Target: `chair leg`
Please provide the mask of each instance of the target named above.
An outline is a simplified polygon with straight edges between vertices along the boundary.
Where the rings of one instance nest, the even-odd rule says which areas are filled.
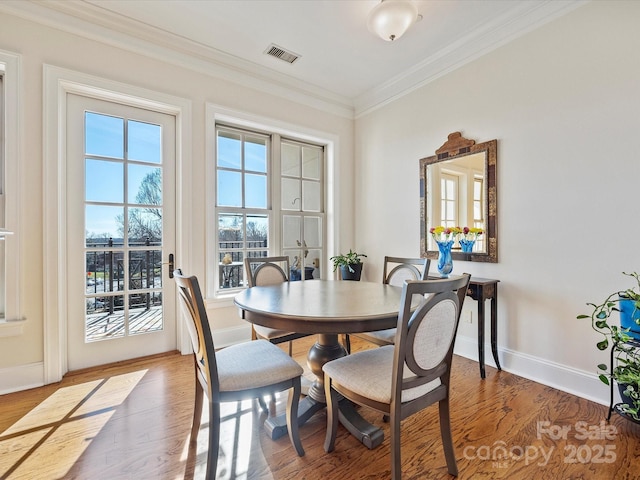
[[[304,456],[305,453],[301,442],[299,433],[298,410],[299,401],[301,393],[301,376],[293,380],[293,387],[289,391],[286,415],[287,428],[290,440],[299,456]]]
[[[439,415],[441,434],[449,475],[458,476],[458,471],[453,442],[450,423],[449,401],[448,397],[439,402]]]
[[[324,450],[328,453],[334,450],[337,433],[338,423],[338,396],[336,391],[331,386],[331,378],[327,375],[325,375],[324,383],[325,387],[325,395],[327,403],[327,427],[324,445]]]
[[[196,375],[195,382],[195,394],[194,409],[192,425],[190,438],[190,442],[197,444],[197,439],[201,422],[202,408],[203,408],[204,390]]]
[[[343,343],[347,354],[350,354],[351,352],[351,347],[350,338],[349,334],[345,334],[344,336],[343,334]]]
[[[206,477],[205,475],[206,480],[212,479],[216,479],[220,434],[220,403],[215,403],[209,400],[209,440],[207,458]]]
[[[270,417],[271,416],[275,416],[276,414],[276,396],[274,392],[270,397],[269,405],[268,409]]]
[[[268,413],[269,411],[269,409],[266,404],[264,400],[264,398],[260,397],[257,399],[261,409],[264,413]]]
[[[390,432],[391,454],[391,464],[392,480],[401,480],[402,476],[401,451],[401,446],[400,429],[401,419],[399,415],[391,413],[390,418]]]

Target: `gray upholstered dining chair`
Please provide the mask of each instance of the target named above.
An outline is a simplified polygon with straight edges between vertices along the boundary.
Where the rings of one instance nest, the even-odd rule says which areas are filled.
[[[451,366],[454,346],[462,306],[470,278],[469,273],[456,278],[421,281],[409,281],[404,284],[394,345],[390,345],[362,351],[328,362],[323,366],[325,391],[327,400],[327,429],[324,447],[326,452],[334,451],[338,425],[338,404],[340,395],[353,402],[379,411],[390,418],[391,460],[392,480],[401,479],[401,421],[438,401],[441,436],[449,473],[455,476],[458,472],[451,432],[449,399]],[[412,313],[411,302],[413,295],[427,295],[420,304]]]
[[[430,259],[424,258],[412,258],[385,256],[383,270],[383,284],[387,284],[402,287],[406,280],[425,280],[428,274],[430,263]],[[396,333],[396,328],[384,330],[352,334],[351,335],[375,344],[381,346],[393,344]],[[348,351],[350,351],[350,339],[348,342]]]
[[[278,347],[264,340],[253,341],[229,346],[216,352],[208,318],[197,278],[193,276],[184,276],[180,270],[175,270],[174,275],[193,348],[195,368],[195,394],[194,413],[190,436],[191,448],[196,448],[205,393],[207,398],[209,410],[209,428],[206,479],[213,479],[216,475],[220,436],[220,403],[225,402],[259,398],[289,389],[286,415],[287,427],[290,439],[298,455],[303,457],[304,451],[300,439],[298,427],[298,406],[301,393],[301,383],[302,367]]]
[[[286,256],[275,256],[271,257],[246,257],[244,261],[247,278],[249,287],[271,285],[277,284],[289,281],[289,258]],[[264,339],[274,344],[289,343],[288,347],[289,355],[292,356],[292,341],[296,339],[305,337],[311,334],[305,333],[289,332],[252,324],[252,339]]]

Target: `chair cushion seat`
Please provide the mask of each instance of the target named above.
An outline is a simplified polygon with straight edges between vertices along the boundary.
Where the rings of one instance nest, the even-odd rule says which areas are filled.
[[[394,344],[397,330],[395,327],[390,329],[360,333],[355,336],[363,338],[372,337],[380,341],[386,342],[390,345]]]
[[[216,353],[220,391],[237,391],[265,386],[279,383],[302,375],[303,371],[302,367],[277,346],[265,340],[256,340],[223,348]]]
[[[255,333],[261,338],[270,340],[290,335],[292,334],[292,332],[281,330],[271,328],[258,325],[254,325]]]
[[[359,352],[328,362],[323,366],[323,370],[337,383],[344,386],[355,393],[388,405],[391,401],[394,346],[390,345]],[[424,385],[402,391],[401,402],[407,402],[424,395],[440,385],[440,380],[436,379]],[[414,375],[409,368],[405,366],[403,374],[403,378],[409,378]]]

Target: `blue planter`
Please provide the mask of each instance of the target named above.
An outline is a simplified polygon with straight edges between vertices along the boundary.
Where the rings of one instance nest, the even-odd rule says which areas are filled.
[[[472,253],[475,242],[475,240],[472,240],[462,239],[459,241],[462,251],[462,253]]]
[[[619,302],[620,314],[620,324],[622,329],[630,329],[628,333],[632,338],[640,341],[640,308],[636,308],[635,301],[630,299],[620,298]]]
[[[441,242],[436,241],[439,251],[437,270],[442,278],[448,278],[453,269],[453,265],[451,253],[451,249],[453,245],[454,240],[447,241]]]

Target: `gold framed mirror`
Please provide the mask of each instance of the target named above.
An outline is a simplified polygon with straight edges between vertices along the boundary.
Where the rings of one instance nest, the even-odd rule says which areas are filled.
[[[478,236],[471,253],[463,253],[460,244],[457,240],[452,250],[452,260],[458,260],[497,263],[497,183],[496,179],[497,157],[497,139],[477,144],[474,140],[464,138],[459,131],[449,134],[447,141],[432,156],[420,159],[420,208],[421,256],[434,259],[438,259],[438,248],[430,233],[430,229],[439,226],[483,229],[483,233]]]

